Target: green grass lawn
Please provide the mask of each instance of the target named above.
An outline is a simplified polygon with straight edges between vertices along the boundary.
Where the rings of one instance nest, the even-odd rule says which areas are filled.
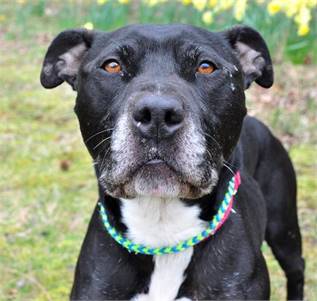
[[[73,110],[75,94],[66,85],[50,91],[42,88],[39,82],[39,75],[41,64],[50,36],[36,35],[24,40],[6,40],[0,29],[0,159],[0,287],[0,300],[61,300],[66,299],[70,290],[75,264],[97,196],[96,182],[91,161],[82,142],[77,122]],[[254,86],[248,94],[250,112],[259,115],[270,124],[274,131],[288,146],[298,174],[299,194],[299,213],[304,243],[304,252],[306,260],[306,300],[317,300],[317,229],[316,118],[317,109],[316,98],[316,82],[317,72],[315,67],[285,65],[276,67],[276,84],[273,89],[266,91]],[[280,300],[285,297],[285,281],[281,271],[266,245],[264,249],[271,275],[272,291],[272,300]]]

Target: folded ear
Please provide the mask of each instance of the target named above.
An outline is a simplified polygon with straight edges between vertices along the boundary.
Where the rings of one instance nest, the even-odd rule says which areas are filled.
[[[73,30],[67,30],[60,33],[52,42],[47,51],[43,64],[40,79],[44,88],[53,88],[59,85],[65,81],[68,82],[76,91],[77,81],[77,74],[81,63],[85,54],[91,45],[94,32],[83,29],[77,29]]]
[[[266,43],[257,31],[247,26],[236,26],[224,32],[224,33],[240,62],[244,75],[244,81],[245,89],[247,89],[253,81],[265,88],[271,87],[273,83],[273,70],[271,58]]]

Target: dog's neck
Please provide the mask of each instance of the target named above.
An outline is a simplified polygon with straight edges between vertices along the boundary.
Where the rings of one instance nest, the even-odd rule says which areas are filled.
[[[168,199],[141,197],[133,199],[121,199],[122,207],[121,205],[122,221],[128,227],[126,236],[135,243],[153,247],[161,247],[176,244],[197,234],[207,227],[206,222],[200,218],[201,208],[197,205],[188,206],[178,198]]]
[[[198,199],[178,199],[180,198],[167,199],[144,197],[139,197],[132,199],[120,199],[112,197],[104,192],[103,188],[99,184],[99,201],[106,207],[108,214],[110,223],[119,231],[125,233],[129,231],[129,228],[137,224],[133,222],[129,226],[129,221],[133,221],[131,215],[139,222],[145,225],[152,221],[153,225],[158,219],[160,222],[164,221],[165,225],[169,223],[174,223],[175,219],[179,218],[182,211],[181,209],[191,208],[192,216],[197,216],[201,222],[210,221],[216,213],[226,191],[228,181],[232,176],[228,170],[223,170],[220,172],[218,185],[211,191],[213,192]],[[186,231],[186,222],[180,220],[183,224],[183,231]],[[181,227],[180,223],[177,227]]]

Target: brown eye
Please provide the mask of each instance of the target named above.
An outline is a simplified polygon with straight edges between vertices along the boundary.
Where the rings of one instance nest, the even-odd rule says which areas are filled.
[[[106,64],[103,65],[103,69],[109,73],[117,73],[121,72],[122,68],[121,70],[121,65],[115,60],[110,60],[104,63]]]
[[[211,63],[207,62],[202,62],[197,69],[197,72],[201,74],[210,74],[215,71],[215,66]]]

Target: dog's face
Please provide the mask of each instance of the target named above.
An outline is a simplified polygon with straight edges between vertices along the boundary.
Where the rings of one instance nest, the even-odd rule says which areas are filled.
[[[110,33],[81,30],[71,30],[63,32],[53,41],[46,55],[40,80],[45,88],[53,88],[67,80],[78,94],[75,107],[84,141],[99,170],[99,180],[106,192],[116,197],[132,198],[141,195],[145,196],[195,198],[208,194],[217,183],[218,174],[224,162],[230,155],[237,142],[246,110],[244,96],[244,91],[254,80],[263,87],[271,87],[273,80],[271,60],[266,46],[260,35],[249,27],[237,27],[224,32],[214,33],[187,25],[138,25],[126,27]]]

